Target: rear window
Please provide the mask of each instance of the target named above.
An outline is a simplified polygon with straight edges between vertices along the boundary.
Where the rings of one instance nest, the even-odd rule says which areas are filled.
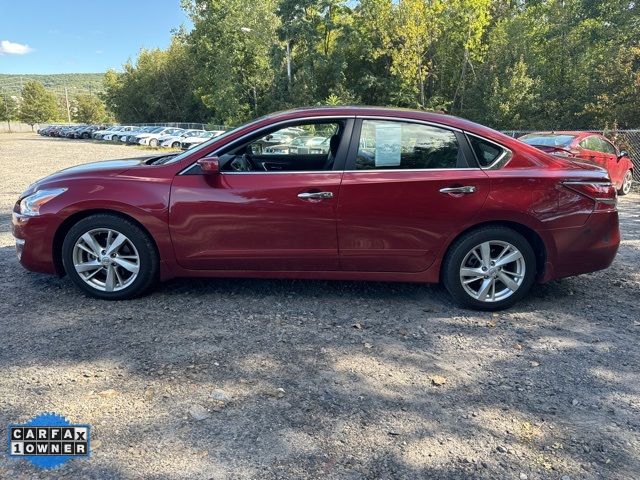
[[[481,167],[487,167],[493,164],[500,156],[505,151],[497,145],[488,142],[476,137],[469,135],[468,138],[475,155]]]
[[[557,134],[526,134],[518,139],[532,146],[556,146],[565,147],[569,146],[576,137],[575,135]]]

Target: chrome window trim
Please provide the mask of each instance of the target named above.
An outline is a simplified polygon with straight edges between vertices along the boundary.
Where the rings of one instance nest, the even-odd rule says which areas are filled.
[[[356,115],[355,119],[370,120],[379,120],[384,121],[384,120],[400,122],[409,123],[416,123],[448,130],[464,133],[462,129],[445,124],[418,119],[390,116],[364,115]]]
[[[309,121],[327,119],[327,123],[331,123],[331,119],[337,120],[350,119],[355,119],[356,115],[319,115],[321,116],[316,116],[300,118],[288,119],[266,125],[250,132],[228,143],[209,153],[207,156],[217,155],[220,150],[240,143],[247,138],[263,131],[272,129],[272,127],[276,127],[293,123],[300,123],[305,121]],[[195,167],[197,163],[197,160],[179,172],[178,175],[186,174],[190,169]],[[277,173],[275,172],[267,172],[253,171],[251,172],[219,172],[227,174],[231,173],[235,174],[238,173],[242,174],[251,173]],[[331,172],[335,170],[323,170],[320,172]],[[307,171],[301,171],[297,173],[314,173]],[[279,173],[295,173],[293,172],[276,172]],[[215,141],[215,137],[210,140]]]
[[[479,169],[486,170],[496,170],[502,168],[512,158],[513,154],[512,150],[499,143],[476,134],[468,131],[463,132],[467,137],[472,136],[483,141],[494,145],[501,149],[502,149],[502,153],[498,156],[494,162],[487,166],[481,166],[478,161]],[[471,145],[470,146],[473,154],[477,157],[477,156]]]
[[[457,167],[453,168],[432,168],[410,169],[373,169],[351,170],[344,170],[345,173],[375,173],[398,172],[423,172],[446,171],[477,171],[482,169],[476,167]]]

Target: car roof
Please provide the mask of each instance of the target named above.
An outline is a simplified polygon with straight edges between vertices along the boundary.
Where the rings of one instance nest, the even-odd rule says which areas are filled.
[[[269,123],[274,121],[319,116],[367,116],[396,117],[400,119],[417,120],[440,124],[464,130],[499,141],[507,146],[513,144],[514,138],[490,128],[468,120],[445,113],[394,107],[364,106],[321,106],[317,107],[306,107],[271,113],[255,121],[257,122],[261,120]]]

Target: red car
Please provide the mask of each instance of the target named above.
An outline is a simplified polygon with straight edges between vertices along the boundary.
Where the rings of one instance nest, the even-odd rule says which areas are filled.
[[[625,195],[630,192],[633,180],[634,166],[626,151],[620,150],[608,139],[602,135],[596,133],[575,131],[563,131],[561,132],[540,132],[528,134],[518,138],[522,141],[557,156],[573,158],[602,167],[608,171],[611,180],[620,195]]]
[[[99,162],[66,169],[34,183],[20,197],[13,212],[13,230],[21,263],[29,270],[66,275],[87,294],[104,299],[127,299],[148,291],[156,281],[176,277],[243,277],[428,282],[442,281],[454,298],[463,305],[488,311],[507,307],[523,297],[534,283],[608,268],[615,256],[620,241],[615,189],[602,168],[558,158],[491,129],[451,116],[407,110],[364,107],[299,109],[266,116],[180,154],[143,159]],[[328,138],[328,153],[263,154],[264,137],[295,126],[300,135]]]

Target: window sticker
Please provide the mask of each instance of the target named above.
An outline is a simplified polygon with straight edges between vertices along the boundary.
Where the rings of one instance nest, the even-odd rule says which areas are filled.
[[[375,167],[382,166],[386,167],[391,166],[400,166],[401,162],[402,128],[400,124],[390,123],[386,124],[375,124]]]

